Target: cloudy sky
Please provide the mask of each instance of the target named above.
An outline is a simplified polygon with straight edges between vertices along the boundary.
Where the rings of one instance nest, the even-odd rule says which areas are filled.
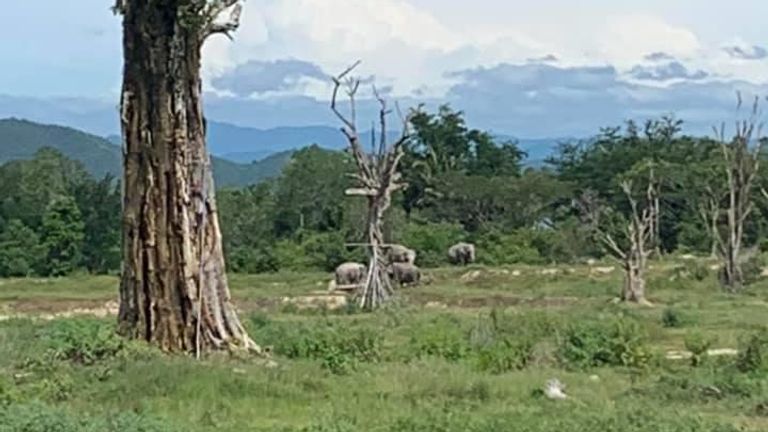
[[[205,49],[204,76],[210,115],[218,120],[259,127],[286,125],[333,124],[325,103],[330,93],[327,77],[357,58],[363,61],[359,74],[375,77],[378,87],[409,106],[423,101],[432,106],[445,102],[465,111],[472,125],[524,137],[581,136],[594,132],[597,127],[619,123],[628,118],[641,119],[672,112],[689,123],[692,130],[707,130],[710,124],[734,118],[735,92],[768,94],[768,3],[764,0],[472,0],[246,0],[241,28],[234,43],[223,37],[210,40]],[[0,94],[46,101],[62,97],[116,102],[120,81],[120,20],[108,10],[113,0],[38,0],[5,2],[0,20]]]

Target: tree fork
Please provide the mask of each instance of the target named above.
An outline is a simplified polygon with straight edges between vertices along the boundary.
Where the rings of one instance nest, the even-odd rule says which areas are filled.
[[[119,331],[125,336],[144,340],[170,352],[200,353],[211,350],[232,349],[262,352],[245,331],[232,304],[226,274],[213,180],[205,140],[205,124],[202,110],[200,68],[200,53],[204,41],[213,34],[228,34],[238,26],[242,6],[235,0],[177,0],[161,3],[151,0],[118,0],[113,9],[123,16],[124,69],[121,108],[121,123],[123,139],[123,265],[120,287]],[[229,20],[220,24],[218,17],[230,10]]]

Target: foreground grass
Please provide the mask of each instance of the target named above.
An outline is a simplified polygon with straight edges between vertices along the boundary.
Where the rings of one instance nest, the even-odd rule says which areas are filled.
[[[170,357],[112,337],[112,320],[80,318],[43,322],[26,318],[0,322],[0,431],[167,431],[531,431],[611,431],[768,431],[768,364],[746,368],[744,358],[710,359],[695,367],[688,361],[666,361],[664,351],[685,348],[694,340],[705,340],[713,347],[744,347],[744,340],[768,323],[766,292],[761,283],[739,297],[720,294],[710,277],[696,280],[669,268],[655,272],[649,285],[655,308],[640,309],[611,304],[619,274],[591,278],[583,267],[544,276],[536,268],[522,268],[520,277],[510,269],[474,269],[434,270],[432,285],[404,292],[395,306],[369,315],[353,311],[303,311],[283,305],[279,298],[324,289],[323,274],[232,276],[233,292],[244,312],[249,330],[258,342],[274,347],[278,368],[268,368],[254,359],[208,358],[200,362],[181,357]],[[17,280],[0,283],[0,299],[10,311],[18,303],[47,310],[64,302],[103,302],[114,297],[115,279],[82,277],[47,283]],[[541,396],[539,389],[552,377],[566,383],[570,400],[555,403]],[[757,357],[768,359],[768,348]]]

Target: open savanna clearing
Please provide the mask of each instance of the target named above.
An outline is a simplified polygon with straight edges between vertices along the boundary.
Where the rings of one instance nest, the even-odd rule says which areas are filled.
[[[428,270],[429,284],[401,290],[394,303],[374,313],[362,313],[340,296],[327,294],[328,274],[292,273],[230,276],[234,299],[254,340],[273,349],[273,363],[251,358],[216,356],[197,361],[184,357],[170,357],[114,336],[117,278],[84,276],[56,279],[0,280],[0,426],[0,430],[113,431],[532,431],[768,431],[768,340],[762,331],[768,323],[768,285],[760,281],[738,296],[722,293],[714,275],[704,263],[673,260],[653,263],[647,289],[653,307],[625,306],[612,301],[620,290],[621,273],[602,267],[476,267]],[[550,400],[541,391],[551,378],[564,383],[566,400]]]

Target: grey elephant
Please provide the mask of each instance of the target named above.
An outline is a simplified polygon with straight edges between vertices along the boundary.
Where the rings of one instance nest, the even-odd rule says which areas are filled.
[[[416,265],[408,263],[394,263],[389,266],[387,270],[391,280],[402,286],[409,285],[416,285],[420,283],[421,279],[421,271]]]
[[[455,265],[465,265],[470,264],[474,262],[476,258],[475,246],[472,244],[462,242],[456,244],[449,248],[448,257],[451,263]]]
[[[387,258],[390,263],[405,263],[414,264],[416,259],[416,252],[413,250],[401,245],[391,245],[387,251]]]
[[[335,281],[337,286],[346,286],[362,284],[367,274],[367,267],[362,264],[354,262],[345,262],[337,267],[335,271]]]

